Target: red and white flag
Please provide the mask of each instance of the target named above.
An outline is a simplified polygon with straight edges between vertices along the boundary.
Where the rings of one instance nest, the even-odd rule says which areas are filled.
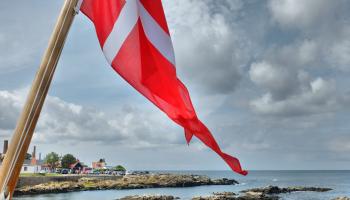
[[[80,10],[94,23],[97,35],[102,49],[106,58],[116,72],[120,75],[137,90],[164,112],[175,122],[184,128],[187,142],[189,143],[193,135],[194,135],[224,159],[231,169],[240,174],[246,175],[247,171],[242,170],[238,159],[223,152],[208,129],[198,118],[191,102],[190,96],[188,91],[184,84],[177,78],[176,73],[174,51],[162,5],[161,0],[84,0]]]

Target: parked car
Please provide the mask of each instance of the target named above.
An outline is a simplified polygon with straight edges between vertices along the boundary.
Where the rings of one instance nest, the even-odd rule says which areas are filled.
[[[61,174],[68,174],[69,172],[69,170],[67,169],[62,169],[61,172]]]

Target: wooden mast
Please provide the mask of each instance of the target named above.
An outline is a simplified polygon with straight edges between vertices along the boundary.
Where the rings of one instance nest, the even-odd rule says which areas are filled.
[[[0,199],[6,198],[11,200],[25,157],[28,149],[46,96],[62,50],[68,33],[73,21],[75,15],[78,13],[82,0],[65,0],[49,42],[48,46],[45,52],[30,91],[14,132],[7,152],[0,170]]]

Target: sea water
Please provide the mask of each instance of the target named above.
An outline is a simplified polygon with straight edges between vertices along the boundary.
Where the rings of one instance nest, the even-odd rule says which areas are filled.
[[[236,185],[220,186],[203,186],[183,188],[165,188],[143,189],[121,190],[91,191],[76,192],[57,194],[51,194],[24,196],[13,198],[16,200],[95,200],[112,200],[131,195],[155,194],[164,195],[171,195],[179,197],[182,199],[188,200],[195,196],[203,196],[212,194],[214,192],[238,192],[245,189],[273,185],[281,187],[294,186],[304,186],[327,187],[332,188],[332,191],[319,193],[320,192],[296,192],[288,194],[282,194],[280,199],[289,200],[329,200],[336,197],[342,196],[346,196],[350,197],[350,171],[252,171],[245,177],[237,175],[229,171],[162,171],[165,172],[183,174],[207,175],[211,178],[231,178],[237,180],[240,184]]]

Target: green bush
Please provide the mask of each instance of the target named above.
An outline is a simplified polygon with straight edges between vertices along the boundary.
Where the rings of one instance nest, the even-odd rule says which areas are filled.
[[[116,165],[118,166],[114,167],[114,170],[117,171],[124,171],[125,172],[126,171],[125,167],[121,166],[122,165]]]

